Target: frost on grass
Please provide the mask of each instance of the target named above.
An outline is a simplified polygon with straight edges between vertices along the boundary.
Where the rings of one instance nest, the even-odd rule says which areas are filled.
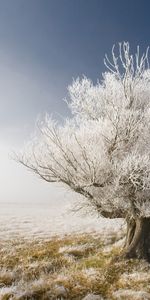
[[[16,293],[16,288],[15,286],[7,287],[3,286],[5,287],[1,287],[0,290],[0,300],[14,299],[12,298]]]
[[[128,290],[120,290],[114,293],[114,299],[119,300],[127,300],[125,299],[132,300],[150,300],[150,294],[146,292],[142,291],[137,291],[126,289]]]
[[[81,300],[88,295],[92,295],[102,297],[107,300],[122,299],[116,297],[122,297],[122,290],[134,290],[137,294],[142,295],[140,291],[146,295],[150,292],[149,286],[150,282],[150,267],[146,262],[142,261],[139,263],[135,260],[126,261],[120,258],[121,252],[120,247],[116,245],[114,238],[114,232],[111,240],[109,235],[107,242],[96,233],[90,234],[71,234],[64,237],[54,237],[49,240],[33,240],[3,241],[1,247],[7,251],[1,251],[0,260],[0,300],[48,300],[50,299],[55,300],[64,295],[64,299],[73,300]],[[128,292],[125,299],[131,299]],[[109,250],[105,251],[107,243]]]
[[[107,220],[103,218],[98,218],[97,215],[93,216],[84,215],[80,212],[75,214],[70,208],[75,205],[75,201],[73,194],[74,193],[64,192],[64,188],[58,200],[55,204],[52,198],[49,204],[45,203],[33,203],[31,207],[30,203],[13,203],[8,205],[7,203],[0,204],[0,247],[0,251],[6,251],[5,247],[2,246],[2,241],[14,239],[20,237],[20,239],[48,239],[54,235],[63,235],[71,233],[82,233],[94,231],[98,232],[104,235],[109,234],[111,237],[113,232],[115,234],[118,230],[118,232],[123,223],[121,219],[117,221],[115,220]],[[60,187],[61,191],[63,189]]]

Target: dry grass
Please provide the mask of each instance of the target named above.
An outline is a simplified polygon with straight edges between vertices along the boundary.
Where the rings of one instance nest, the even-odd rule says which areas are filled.
[[[119,247],[113,245],[115,238],[109,239],[109,244],[106,251],[106,243],[96,235],[85,234],[83,235],[69,235],[62,238],[55,237],[49,241],[39,240],[35,240],[31,242],[26,240],[16,241],[3,241],[0,245],[0,300],[38,300],[59,299],[63,295],[62,299],[75,300],[79,300],[89,293],[101,294],[104,298],[109,300],[114,299],[122,299],[114,297],[116,291],[124,289],[139,291],[142,290],[146,292],[150,292],[150,267],[145,263],[131,260],[127,261],[121,259]]]

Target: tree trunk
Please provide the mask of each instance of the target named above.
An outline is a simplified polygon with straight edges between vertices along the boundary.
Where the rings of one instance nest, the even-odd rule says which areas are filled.
[[[150,218],[141,218],[133,219],[133,218],[127,221],[127,232],[125,244],[125,257],[128,258],[136,258],[145,259],[150,262]]]

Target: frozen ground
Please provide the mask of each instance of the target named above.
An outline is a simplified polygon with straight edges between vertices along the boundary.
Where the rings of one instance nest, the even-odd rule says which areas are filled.
[[[56,201],[48,203],[33,203],[31,204],[26,202],[22,203],[0,203],[0,238],[5,239],[19,237],[32,238],[30,237],[39,238],[48,238],[54,235],[58,235],[63,234],[74,232],[88,232],[97,231],[101,233],[105,232],[116,231],[120,229],[122,223],[121,220],[106,220],[106,219],[89,216],[89,217],[82,214],[75,214],[70,211],[70,206],[69,201],[62,202],[60,201]]]
[[[53,235],[74,232],[88,232],[94,231],[103,232],[104,229],[110,229],[110,231],[118,230],[120,227],[120,221],[114,220],[109,221],[107,220],[94,217],[87,217],[69,212],[70,208],[74,205],[79,196],[60,184],[48,184],[34,176],[23,167],[14,161],[9,159],[8,154],[10,151],[7,147],[3,147],[0,144],[0,163],[1,167],[0,180],[1,184],[0,193],[0,239],[3,238],[7,239],[21,236],[30,238],[33,237],[48,238]],[[82,197],[78,199],[82,202]]]

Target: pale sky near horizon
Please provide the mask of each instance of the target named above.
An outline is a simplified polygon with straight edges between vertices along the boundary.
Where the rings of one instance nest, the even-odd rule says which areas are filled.
[[[18,149],[29,139],[34,127],[35,122],[38,115],[42,115],[46,112],[53,114],[55,118],[60,119],[69,116],[69,111],[62,99],[67,95],[67,87],[72,81],[73,77],[85,75],[95,81],[105,69],[103,63],[103,58],[105,53],[109,54],[113,44],[122,41],[129,41],[133,52],[138,43],[141,47],[142,52],[150,43],[150,37],[149,33],[150,21],[149,16],[150,2],[146,0],[129,1],[107,0],[0,0],[0,163],[1,167],[0,180],[1,184],[0,195],[0,202],[19,201],[46,201],[55,197],[59,194],[60,190],[54,186],[43,183],[34,176],[28,173],[24,168],[8,158],[8,154],[14,149]]]

